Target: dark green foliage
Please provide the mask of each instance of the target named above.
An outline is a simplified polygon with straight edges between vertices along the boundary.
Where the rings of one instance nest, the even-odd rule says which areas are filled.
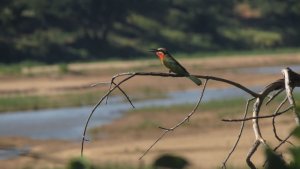
[[[300,139],[300,127],[298,127],[294,129],[293,134],[294,136]],[[299,107],[297,107],[296,110],[297,112],[299,109]]]
[[[163,154],[165,155],[162,155],[157,159],[154,161],[153,165],[155,169],[169,168],[170,169],[182,169],[186,168],[189,164],[189,162],[185,159],[182,157],[167,154]]]
[[[285,162],[280,156],[280,155],[274,153],[272,150],[268,149],[266,150],[267,162],[268,160],[267,164],[266,169],[288,169],[288,167]]]
[[[291,168],[294,169],[299,169],[300,167],[300,147],[295,148],[291,149],[291,153],[293,157],[293,162],[291,164]]]
[[[67,165],[67,167],[65,168],[70,169],[94,169],[96,168],[92,166],[88,161],[83,158],[78,158],[71,160]]]
[[[300,1],[294,0],[283,1],[279,0],[266,1],[260,0],[249,1],[215,0],[188,0],[162,0],[158,1],[148,0],[139,1],[135,0],[120,1],[116,0],[55,0],[51,1],[31,0],[24,1],[20,0],[1,0],[0,5],[0,49],[1,53],[0,62],[6,63],[19,62],[26,60],[32,60],[49,63],[99,59],[105,58],[118,57],[125,59],[144,55],[148,49],[160,46],[168,47],[171,51],[192,53],[202,51],[260,49],[282,47],[299,47],[300,43]]]
[[[299,169],[300,167],[300,147],[298,146],[290,149],[291,154],[293,159],[291,163],[289,164],[286,163],[279,155],[275,153],[271,150],[270,149],[266,149],[267,165],[266,169]],[[300,127],[298,127],[293,131],[293,135],[299,139],[300,137]]]
[[[152,167],[146,166],[137,166],[120,163],[106,163],[98,165],[94,165],[86,159],[84,158],[77,158],[70,160],[66,167],[63,169],[152,169]]]

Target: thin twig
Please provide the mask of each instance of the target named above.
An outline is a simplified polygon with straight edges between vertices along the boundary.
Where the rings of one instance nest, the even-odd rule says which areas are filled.
[[[126,76],[131,75],[136,73],[133,72],[129,72],[127,73],[117,74],[112,77],[111,80],[109,90],[111,90],[113,84],[116,85],[116,83],[114,81],[115,79],[122,76]],[[105,104],[109,103],[108,102],[109,94],[106,98]],[[120,90],[122,91],[121,88]]]
[[[103,101],[105,98],[107,103],[108,96],[112,93],[110,92],[114,91],[117,88],[121,89],[118,87],[124,82],[130,79],[135,76],[151,76],[170,77],[184,77],[186,76],[170,73],[150,72],[128,72],[126,73],[122,73],[114,75],[111,80],[111,84],[109,89],[107,93],[102,97],[94,107],[91,112],[89,116],[85,125],[83,135],[81,149],[81,155],[83,155],[83,152],[84,142],[88,140],[87,138],[86,140],[86,133],[87,127],[92,116],[95,111]],[[255,97],[259,95],[260,94],[256,93],[249,89],[236,82],[221,78],[212,76],[209,76],[195,75],[196,77],[206,79],[206,81],[210,79],[222,82],[227,83],[241,89],[242,90]],[[114,83],[114,81],[115,79],[120,77],[122,76],[130,76],[117,83],[118,84]],[[189,119],[189,117],[188,117],[181,123],[183,123]],[[112,86],[113,84],[117,84],[113,87]],[[203,93],[202,93],[201,98],[202,100],[203,94]],[[181,125],[179,125],[174,128],[176,128]],[[131,99],[128,99],[130,102],[132,104],[130,100]],[[125,94],[126,98],[129,98],[126,96]]]
[[[287,142],[289,138],[293,135],[293,132],[290,132],[292,133],[288,133],[290,134],[284,139],[280,142],[280,144],[273,149],[275,151],[279,148],[286,142]],[[293,143],[292,145],[294,146]]]
[[[242,135],[242,134],[244,127],[245,121],[242,121],[242,122],[238,136],[236,141],[234,145],[227,156],[225,160],[224,160],[222,164],[223,164],[222,168],[225,169],[226,169],[226,164],[232,154],[235,150],[237,146]],[[243,118],[244,119],[246,118],[248,111],[249,103],[256,98],[251,98],[253,99],[248,99],[246,105]]]
[[[249,167],[255,168],[255,165],[251,162],[251,158],[261,143],[266,144],[261,134],[259,127],[258,119],[263,118],[269,118],[278,116],[284,113],[293,108],[293,111],[296,116],[297,124],[299,124],[300,115],[297,114],[295,106],[295,101],[292,93],[294,87],[300,87],[300,75],[294,72],[293,72],[289,68],[281,70],[284,75],[284,79],[280,79],[266,86],[262,92],[257,93],[242,85],[233,81],[213,76],[193,75],[199,78],[205,79],[205,83],[203,87],[201,95],[198,102],[192,111],[181,121],[171,128],[159,127],[160,129],[164,130],[160,136],[156,140],[144,153],[140,158],[141,159],[168,133],[175,130],[176,128],[189,121],[190,117],[194,114],[202,100],[208,80],[213,80],[226,83],[233,86],[238,88],[252,96],[257,99],[253,105],[253,117],[246,118],[248,110],[249,100],[246,105],[244,117],[243,119],[237,119],[229,120],[223,119],[223,121],[227,121],[231,122],[236,121],[240,121],[242,122],[239,135],[232,149],[223,163],[223,166],[226,167],[226,163],[229,158],[236,148],[242,135],[244,124],[247,120],[252,120],[253,124],[253,128],[256,138],[256,140],[247,156],[246,160]],[[92,116],[95,111],[106,98],[106,104],[110,94],[117,88],[122,92],[132,106],[134,107],[130,99],[124,90],[121,89],[120,85],[130,79],[136,76],[148,76],[171,77],[185,77],[185,76],[172,73],[148,72],[128,72],[114,75],[111,80],[110,86],[108,91],[98,102],[90,113],[85,126],[83,134],[81,151],[81,155],[83,155],[84,142],[87,141],[86,137],[86,133],[89,122]],[[269,95],[269,100],[265,103],[268,104],[281,93],[285,89],[287,97],[291,106],[288,108],[280,112],[278,111],[281,109],[282,105],[278,107],[273,115],[263,116],[259,116],[262,104],[265,98]],[[124,78],[124,79],[117,83],[114,82],[114,80],[123,76],[128,76]],[[280,143],[279,147],[286,142],[290,136],[290,135]],[[272,95],[269,94],[274,91],[276,91],[276,93]],[[274,133],[277,135],[275,127]],[[275,119],[273,125],[275,126]]]
[[[275,121],[276,116],[275,115],[272,119],[273,132],[275,136],[276,139],[280,141],[282,141],[282,139],[278,136],[276,128]],[[278,114],[278,113],[281,108],[287,101],[288,100],[286,96],[285,99],[279,104],[277,108],[273,114]]]
[[[81,156],[83,156],[84,144],[84,142],[88,140],[86,137],[86,134],[87,128],[91,118],[95,111],[107,96],[119,86],[126,81],[130,79],[136,75],[134,74],[130,75],[130,76],[126,78],[121,81],[107,92],[98,102],[94,107],[91,112],[88,118],[84,128],[82,141],[81,148]]]
[[[293,134],[293,132],[290,132],[292,133],[288,133],[290,134],[278,144],[273,150],[275,153],[277,150],[278,149],[286,142],[288,142],[288,140]],[[264,164],[263,165],[264,168],[268,162],[268,160],[265,160]],[[293,146],[294,146],[291,142],[290,144]]]
[[[110,84],[110,86],[108,91],[112,88],[112,84],[116,85],[116,83],[112,81],[110,82],[99,82],[91,84],[90,87],[95,87],[102,84]],[[131,100],[124,90],[119,86],[117,88],[121,91],[126,98],[133,108],[135,108],[135,107],[132,102]],[[106,97],[106,105],[108,100],[109,95]]]
[[[283,91],[285,90],[283,89],[279,89],[281,90],[276,91],[276,93],[270,96],[269,97],[268,95],[269,99],[266,103],[267,106],[274,98],[275,98]]]
[[[113,82],[114,82],[112,78],[109,89],[109,92],[111,90]],[[106,98],[105,103],[106,105],[108,102],[109,94]]]
[[[111,83],[107,82],[98,82],[96,83],[91,84],[88,86],[92,87],[95,87],[101,85],[105,85],[103,84],[107,85]]]
[[[134,107],[135,109],[135,107],[132,102],[131,100],[124,90],[119,86],[116,87],[123,93],[123,94],[131,105],[133,109]],[[111,82],[115,85],[118,85],[114,82]],[[108,99],[108,96],[107,97]],[[106,104],[107,104],[107,103],[106,102]]]
[[[139,160],[140,160],[155,146],[165,135],[171,131],[173,131],[178,127],[182,125],[184,123],[189,120],[192,115],[194,114],[198,107],[201,102],[204,95],[204,94],[208,80],[207,78],[204,83],[204,84],[201,94],[197,103],[193,110],[181,121],[171,128],[159,127],[160,129],[164,130],[164,131],[148,149],[140,156]]]
[[[222,119],[222,121],[227,122],[236,122],[247,121],[255,119],[261,119],[275,117],[285,113],[294,107],[291,106],[286,109],[282,111],[277,113],[277,114],[268,115],[262,116],[250,117],[242,119]]]

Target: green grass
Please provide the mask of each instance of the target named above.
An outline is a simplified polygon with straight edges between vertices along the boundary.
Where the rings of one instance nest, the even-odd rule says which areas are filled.
[[[85,106],[90,105],[94,105],[107,91],[79,91],[75,92],[57,94],[44,96],[42,95],[18,95],[4,96],[0,96],[0,112],[7,112],[23,110],[36,110],[49,108],[72,107]],[[130,93],[133,94],[130,98],[133,102],[141,100],[163,98],[167,96],[160,91],[156,90],[151,90],[150,88],[146,88],[138,93]],[[122,101],[127,102],[127,100],[124,96]],[[114,93],[111,95],[115,95]]]
[[[116,130],[115,128],[109,129],[101,127],[96,127],[89,130],[89,131],[93,136],[97,136],[101,132],[118,133],[120,132],[125,133],[134,131],[135,132],[141,132],[150,131],[154,129],[156,130],[158,126],[164,125],[163,120],[160,115],[165,115],[170,116],[170,119],[172,119],[172,116],[180,116],[184,117],[187,113],[191,112],[195,105],[196,104],[178,104],[180,105],[165,106],[161,106],[155,107],[155,106],[136,109],[132,109],[128,110],[124,118],[126,123],[126,117],[135,116],[140,120],[137,120],[133,123],[128,123],[123,125]],[[243,112],[244,107],[245,103],[245,99],[237,98],[226,100],[215,100],[203,103],[200,104],[196,112],[200,113],[205,111],[209,111],[215,113],[219,116],[230,116],[234,114],[239,114]],[[187,127],[191,127],[191,123],[187,124],[186,122]],[[199,125],[196,123],[192,125]]]
[[[214,100],[207,102],[201,103],[198,108],[197,111],[212,111],[216,112],[221,115],[237,113],[240,113],[244,108],[245,102],[246,104],[246,99],[240,98],[231,98],[233,99],[221,100]],[[129,110],[128,113],[161,113],[162,111],[166,113],[181,113],[179,112],[185,113],[189,112],[194,108],[195,104],[181,104],[177,105],[169,106],[149,107],[141,108],[139,109]],[[229,107],[230,105],[230,110],[228,109]]]
[[[201,103],[198,108],[197,111],[208,111],[216,113],[221,117],[227,116],[230,115],[235,115],[243,113],[245,108],[247,99],[243,98],[237,98],[239,97],[235,98],[226,99],[218,100],[213,100],[206,102]],[[195,104],[182,104],[169,106],[149,107],[141,108],[139,109],[129,110],[128,113],[140,113],[138,114],[145,113],[163,113],[161,112],[173,114],[174,113],[187,113],[191,111],[195,106],[196,102]],[[272,111],[275,107],[277,105],[283,100],[283,96],[280,95],[280,96],[276,98],[266,107],[265,108],[264,103],[262,107],[264,109],[268,108],[268,111]],[[294,97],[296,101],[296,105],[300,105],[300,93],[294,93]],[[252,109],[252,104],[250,104],[249,107],[249,111],[253,110]],[[145,121],[146,122],[140,125],[143,126],[150,123]],[[297,109],[300,109],[298,106]]]
[[[218,57],[241,56],[254,56],[252,57],[263,55],[272,55],[277,56],[283,54],[287,54],[300,53],[300,48],[295,48],[297,47],[291,48],[283,48],[265,49],[243,50],[226,50],[206,51],[202,51],[190,53],[176,53],[176,51],[170,51],[178,58],[192,58],[199,57],[203,58],[214,57]],[[25,68],[32,68],[32,67],[45,65],[44,63],[32,61],[23,61],[25,62],[10,64],[0,64],[0,75],[22,75],[22,70]],[[70,71],[69,67],[67,63],[55,63],[57,64],[53,64],[53,66],[57,66],[59,71],[59,73],[65,74],[66,73],[70,73]],[[150,52],[149,54],[141,56],[134,58],[126,59],[129,60],[139,60],[143,61],[148,60],[155,60],[156,58],[150,56]],[[111,62],[123,60],[119,57],[111,57],[106,59],[96,61],[104,63],[107,62]],[[95,62],[95,60],[91,61],[84,62],[87,63]],[[135,69],[139,69],[141,68],[137,68]],[[147,49],[144,50],[147,51]]]
[[[71,107],[81,106],[86,105],[91,105],[96,103],[101,96],[102,96],[103,92],[94,92],[96,91],[90,92],[83,92],[73,93],[61,94],[46,96],[42,96],[36,95],[38,96],[23,95],[0,97],[0,112],[6,112],[22,110],[35,110],[49,108]]]
[[[0,64],[0,75],[21,75],[22,73],[22,69],[25,68],[30,68],[36,66],[41,66],[45,64],[39,62],[33,61],[23,61],[25,62],[10,64]]]

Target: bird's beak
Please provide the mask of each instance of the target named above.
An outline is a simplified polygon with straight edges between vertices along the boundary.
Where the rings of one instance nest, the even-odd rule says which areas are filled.
[[[155,51],[156,53],[156,49],[151,49],[147,51],[152,52],[154,53]]]

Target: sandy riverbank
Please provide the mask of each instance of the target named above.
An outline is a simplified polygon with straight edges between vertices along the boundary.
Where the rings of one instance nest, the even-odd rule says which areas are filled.
[[[221,122],[219,116],[213,112],[208,111],[199,113],[191,120],[192,126],[187,125],[172,133],[162,140],[143,160],[144,164],[149,164],[158,156],[163,153],[173,153],[186,157],[191,163],[193,168],[200,168],[209,169],[219,167],[226,156],[236,138],[239,128],[239,124],[229,124]],[[114,133],[108,137],[95,138],[88,143],[84,152],[85,156],[96,164],[100,164],[104,162],[114,162],[138,165],[140,156],[161,132],[159,129],[131,130],[126,131],[121,129],[123,124],[134,123],[140,119],[151,118],[148,114],[147,116],[127,116],[105,127],[105,129]],[[295,64],[300,63],[300,54],[292,54],[292,55],[249,57],[244,57],[208,58],[195,60],[193,59],[183,59],[182,63],[192,72],[201,72],[201,74],[206,74],[218,76],[239,82],[245,86],[262,85],[266,85],[275,80],[282,77],[279,69],[277,74],[257,74],[236,72],[234,68],[247,66],[252,67],[258,66]],[[15,137],[13,138],[0,138],[0,147],[30,147],[30,151],[22,156],[13,159],[1,160],[1,166],[6,169],[43,168],[62,167],[71,157],[76,157],[80,155],[80,141],[76,142],[53,140],[34,140],[26,138]],[[51,95],[60,92],[64,92],[77,91],[76,87],[100,81],[108,81],[112,74],[119,72],[111,67],[102,65],[100,62],[93,71],[84,75],[69,74],[57,77],[46,76],[48,77],[39,76],[18,78],[8,77],[3,77],[0,87],[0,91],[27,91],[32,88],[34,92],[27,94]],[[134,93],[143,90],[149,89],[163,92],[168,91],[194,88],[193,84],[188,81],[171,78],[166,79],[137,77],[123,87],[128,92]],[[240,167],[245,166],[245,157],[254,139],[250,122],[246,127],[245,132],[238,148],[229,162],[230,165]],[[285,136],[295,125],[290,113],[277,122],[280,135]],[[274,138],[270,121],[262,121],[263,130],[263,134],[270,144],[274,146],[278,143]],[[167,119],[166,124],[173,124],[184,116],[179,114],[172,116],[162,114],[151,120],[156,121]],[[142,70],[147,71],[166,71],[159,67],[153,66],[152,63]],[[257,154],[253,160],[260,165],[263,161],[263,156],[260,148],[260,153]],[[140,64],[136,67],[122,67],[120,71],[125,72],[139,69]],[[211,82],[208,87],[226,87],[227,85],[221,83]],[[70,65],[75,69],[84,69],[84,65]],[[96,90],[106,90],[106,88],[100,87]],[[58,90],[63,88],[68,90]]]

